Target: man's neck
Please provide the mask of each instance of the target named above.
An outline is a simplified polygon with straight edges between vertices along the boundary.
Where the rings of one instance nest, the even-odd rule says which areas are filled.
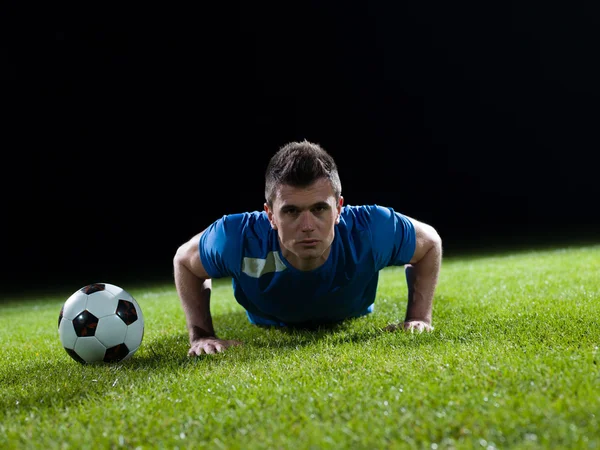
[[[304,259],[299,258],[291,252],[287,250],[281,245],[281,253],[284,258],[295,268],[301,271],[311,271],[316,269],[324,265],[328,258],[331,252],[331,246],[329,246],[325,252],[318,258]]]

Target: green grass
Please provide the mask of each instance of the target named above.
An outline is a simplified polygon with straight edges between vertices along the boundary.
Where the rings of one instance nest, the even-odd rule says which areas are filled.
[[[184,317],[173,286],[124,286],[141,304],[147,324],[143,344],[131,360],[117,365],[81,366],[70,358],[58,342],[57,319],[62,303],[71,292],[27,301],[15,299],[0,306],[0,449],[53,448],[368,449],[585,449],[600,448],[600,281],[600,245],[516,252],[512,254],[445,257],[434,305],[434,333],[426,334],[391,333],[380,330],[391,321],[401,321],[405,311],[406,287],[402,268],[383,270],[375,313],[331,329],[312,331],[283,331],[252,327],[233,298],[229,281],[215,282],[212,302],[214,323],[221,337],[239,339],[246,344],[223,353],[188,359]]]

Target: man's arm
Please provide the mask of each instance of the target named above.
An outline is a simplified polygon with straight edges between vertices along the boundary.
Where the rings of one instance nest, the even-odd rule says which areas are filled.
[[[409,217],[415,228],[416,234],[416,246],[414,254],[410,262],[405,268],[406,279],[408,288],[408,300],[405,320],[403,324],[391,325],[386,329],[393,330],[399,328],[412,332],[416,330],[420,332],[433,330],[432,321],[433,298],[438,281],[442,258],[442,241],[436,230],[431,226]]]
[[[196,356],[204,353],[211,354],[224,351],[229,346],[242,344],[234,340],[220,340],[215,334],[210,311],[210,302],[212,282],[200,259],[198,246],[201,232],[178,248],[173,260],[175,286],[177,290],[186,319],[186,323],[189,335],[190,348],[188,356]]]

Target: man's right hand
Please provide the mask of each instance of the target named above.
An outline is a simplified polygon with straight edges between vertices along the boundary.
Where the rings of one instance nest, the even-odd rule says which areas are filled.
[[[242,342],[235,340],[224,340],[214,337],[205,337],[203,338],[199,338],[193,341],[188,352],[188,356],[192,357],[197,356],[204,354],[213,354],[223,352],[227,347],[233,346],[242,345]]]

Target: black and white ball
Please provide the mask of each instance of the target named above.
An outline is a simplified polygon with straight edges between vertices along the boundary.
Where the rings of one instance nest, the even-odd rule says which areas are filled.
[[[95,283],[83,287],[72,294],[64,303],[59,314],[58,323],[58,331],[61,343],[68,354],[75,360],[82,364],[97,363],[109,363],[127,360],[136,352],[141,345],[144,333],[144,318],[139,304],[130,294],[118,286],[107,283]]]

